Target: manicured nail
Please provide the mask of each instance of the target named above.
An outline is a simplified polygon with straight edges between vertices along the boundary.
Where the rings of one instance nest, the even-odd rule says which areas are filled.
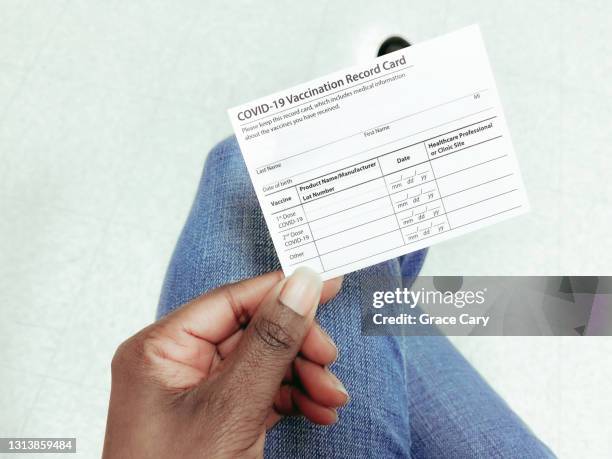
[[[346,395],[347,399],[349,398],[349,395],[344,385],[339,381],[338,382],[335,386],[337,390],[345,395]]]
[[[331,337],[326,331],[319,327],[319,329],[322,335],[335,350],[335,354],[334,362],[338,360],[339,354],[339,350],[336,344]]]
[[[279,301],[301,315],[306,316],[310,311],[320,300],[322,285],[320,275],[311,269],[304,267],[300,267],[288,278],[279,296]]]
[[[332,379],[334,383],[334,387],[340,392],[347,396],[347,401],[349,397],[349,396],[348,392],[342,382],[332,373],[327,368],[328,373],[332,376]]]

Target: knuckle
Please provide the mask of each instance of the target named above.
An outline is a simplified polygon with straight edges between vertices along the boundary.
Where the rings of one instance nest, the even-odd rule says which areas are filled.
[[[113,380],[122,380],[126,378],[130,378],[134,376],[134,363],[136,354],[135,350],[136,346],[135,338],[133,337],[121,343],[116,350],[111,362],[111,373]]]
[[[254,324],[254,330],[259,339],[265,343],[268,348],[275,350],[285,350],[294,346],[296,340],[292,337],[292,333],[285,327],[277,322],[264,318],[262,318]]]
[[[144,373],[146,369],[151,367],[158,358],[163,356],[162,347],[157,336],[153,333],[139,333],[123,342],[118,346],[113,356],[111,363],[111,374],[118,377],[125,376],[133,376]]]
[[[112,374],[116,374],[120,373],[124,370],[127,351],[127,341],[120,344],[117,348],[113,356],[111,363],[111,370]]]
[[[239,288],[237,284],[230,284],[220,288],[222,289],[220,291],[229,306],[234,316],[236,322],[242,325],[248,323],[249,318],[249,314],[241,303],[236,297],[234,289]]]

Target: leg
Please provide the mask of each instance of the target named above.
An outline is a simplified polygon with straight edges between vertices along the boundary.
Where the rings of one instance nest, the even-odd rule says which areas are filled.
[[[402,345],[407,358],[412,448],[411,455],[415,458],[471,458],[475,457],[532,458],[543,458],[554,457],[551,451],[542,443],[533,434],[471,366],[445,337],[435,336],[405,337]]]
[[[409,395],[411,438],[412,447],[411,454],[412,458],[470,458],[474,457],[535,458],[554,457],[551,451],[541,442],[459,353],[445,336],[407,336],[402,338],[401,345],[406,361]],[[400,257],[404,286],[409,287],[418,273],[423,260],[411,254],[407,257]]]
[[[347,276],[342,293],[333,301],[320,309],[318,319],[340,347],[340,358],[333,368],[345,383],[353,399],[342,413],[339,424],[331,428],[316,427],[298,419],[285,419],[270,434],[266,445],[268,454],[289,457],[317,455],[325,457],[386,457],[405,456],[410,446],[410,430],[412,437],[412,457],[548,457],[551,453],[530,432],[444,337],[405,337],[400,346],[394,337],[362,337],[356,308],[363,304],[361,293],[369,291],[374,278],[377,290],[399,287],[399,271],[409,282],[418,274],[425,252],[418,252],[401,258],[401,269],[398,262],[392,261]],[[235,140],[231,139],[218,145],[210,155],[191,213],[178,243],[166,277],[158,314],[163,315],[201,293],[217,286],[279,268],[278,262]],[[410,387],[412,396],[408,399],[405,387]],[[404,366],[402,351],[408,359]],[[408,409],[412,416],[408,425]]]
[[[397,259],[346,276],[342,291],[334,300],[320,308],[317,317],[324,329],[332,336],[339,348],[339,359],[331,368],[346,385],[351,397],[349,405],[341,411],[339,423],[330,428],[318,427],[298,418],[284,419],[268,435],[266,446],[267,457],[407,457],[410,449],[406,371],[398,340],[394,337],[362,337],[360,310],[363,294],[376,278],[378,289],[393,289],[401,285]],[[158,314],[163,315],[196,296],[217,286],[280,268],[236,141],[232,138],[218,145],[209,156],[194,204],[170,264],[161,297]]]

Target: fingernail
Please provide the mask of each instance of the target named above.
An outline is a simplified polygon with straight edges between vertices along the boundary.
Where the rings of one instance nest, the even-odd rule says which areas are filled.
[[[329,334],[324,330],[321,328],[319,328],[323,337],[332,345],[335,350],[335,354],[334,362],[338,360],[339,354],[339,350],[336,344]]]
[[[319,302],[321,293],[322,283],[320,275],[311,269],[304,267],[300,267],[288,278],[279,296],[279,301],[293,310],[297,313],[303,316],[307,315],[314,306]]]
[[[339,381],[338,382],[335,386],[338,391],[344,394],[347,398],[348,401],[349,396],[348,392],[343,384]]]
[[[334,387],[340,392],[347,396],[347,400],[349,396],[348,392],[342,382],[332,373],[327,369],[330,375],[331,375],[334,382]]]

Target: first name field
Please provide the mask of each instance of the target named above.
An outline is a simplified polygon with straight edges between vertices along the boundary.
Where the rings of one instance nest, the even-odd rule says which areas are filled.
[[[328,279],[402,255],[526,212],[529,206],[479,26],[471,26],[452,33],[294,87],[229,110],[229,115],[281,265],[287,275],[300,266],[308,266]]]

